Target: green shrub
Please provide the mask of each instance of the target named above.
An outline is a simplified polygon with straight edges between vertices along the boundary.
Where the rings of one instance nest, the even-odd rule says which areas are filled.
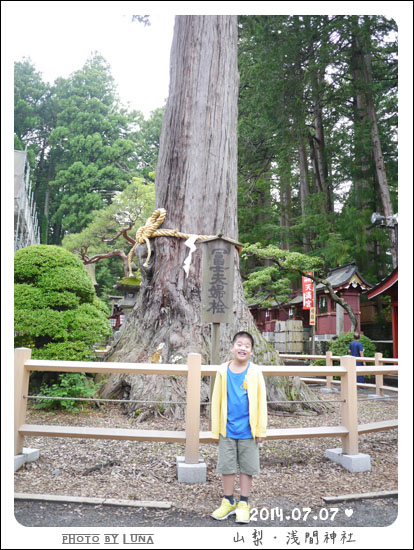
[[[50,273],[59,266],[69,270],[72,268],[83,270],[83,265],[81,260],[61,247],[52,245],[34,245],[19,250],[15,253],[14,262],[14,272],[15,282],[34,282],[44,273]]]
[[[82,263],[74,254],[58,246],[36,245],[17,250],[15,254],[15,313],[14,317],[15,339],[15,347],[29,347],[33,349],[32,358],[38,359],[81,360],[86,361],[95,358],[93,345],[98,342],[105,341],[112,333],[108,318],[110,314],[109,308],[95,294],[93,283]],[[35,379],[44,380],[45,376],[35,372],[31,377],[31,381]],[[56,380],[56,375],[48,374],[50,380]]]
[[[330,351],[336,356],[341,356],[348,355],[348,351],[350,342],[354,339],[354,332],[349,332],[347,333],[343,333],[334,341],[330,342]],[[373,357],[376,351],[375,346],[369,338],[363,335],[360,335],[360,340],[363,346],[364,350],[364,357]]]
[[[72,309],[78,307],[80,303],[80,298],[75,294],[69,291],[52,291],[46,292],[42,289],[26,283],[20,284],[16,283],[15,286],[15,299],[14,306],[16,310],[26,310],[48,308],[63,310],[64,309]]]
[[[86,361],[97,360],[98,357],[94,349],[88,346],[85,346],[83,342],[77,342],[65,341],[63,342],[53,342],[46,344],[40,348],[33,349],[32,354],[32,359],[71,361],[71,360]],[[49,375],[53,373],[45,373]]]
[[[95,294],[94,287],[91,279],[89,276],[85,277],[85,272],[82,264],[82,269],[69,269],[64,266],[57,266],[50,272],[43,273],[36,278],[36,286],[43,290],[45,292],[57,292],[68,291],[76,295],[84,302],[92,302]]]
[[[85,373],[60,373],[58,377],[59,382],[51,385],[45,384],[40,387],[39,395],[50,397],[79,398],[83,397],[87,398],[91,398],[95,396],[100,387],[104,382],[95,383],[92,378],[87,377]],[[46,399],[48,400],[39,400],[34,406],[34,408],[48,410],[62,408],[74,412],[79,410],[79,405],[90,403],[87,401],[61,400]]]

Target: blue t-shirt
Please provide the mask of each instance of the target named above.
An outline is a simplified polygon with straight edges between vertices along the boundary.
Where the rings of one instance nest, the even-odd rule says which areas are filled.
[[[350,342],[349,348],[351,352],[351,355],[355,357],[360,357],[360,351],[363,351],[363,347],[362,343],[358,340],[355,340]],[[362,365],[362,361],[358,361],[357,360],[356,365]]]
[[[249,421],[249,405],[247,387],[245,383],[245,378],[250,364],[240,373],[233,373],[228,366],[227,371],[227,418],[226,433],[227,437],[234,439],[249,439],[253,437],[251,431]]]

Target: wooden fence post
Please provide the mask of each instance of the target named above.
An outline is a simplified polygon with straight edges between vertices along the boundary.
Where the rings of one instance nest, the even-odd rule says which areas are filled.
[[[333,364],[332,358],[333,354],[332,351],[327,351],[326,354],[326,366],[332,366]],[[326,388],[330,390],[332,390],[332,384],[333,376],[327,376],[326,379]]]
[[[384,385],[383,375],[381,374],[376,374],[375,376],[376,390],[376,395],[379,396],[384,396],[384,390],[380,387]],[[383,354],[379,352],[376,352],[374,358],[375,356],[375,365],[382,366],[383,362],[382,360],[383,358]]]
[[[29,348],[17,348],[14,352],[14,454],[17,455],[23,452],[24,437],[18,433],[19,428],[24,424],[26,419],[27,401],[23,396],[28,394],[30,372],[24,366],[26,361],[30,360],[32,350]]]
[[[185,464],[198,464],[199,460],[199,440],[200,418],[200,399],[201,377],[201,355],[196,353],[190,353],[188,356],[188,368],[187,391],[186,426],[186,436],[185,459]]]
[[[358,427],[357,404],[356,368],[356,361],[355,357],[349,356],[342,356],[339,364],[347,370],[346,375],[341,375],[341,399],[345,401],[341,405],[341,413],[342,425],[346,427],[349,433],[342,438],[342,454],[354,455],[358,454]]]

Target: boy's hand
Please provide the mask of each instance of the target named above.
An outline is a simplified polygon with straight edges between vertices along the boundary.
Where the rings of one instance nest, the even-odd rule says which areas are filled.
[[[256,437],[257,444],[258,443],[262,443],[264,441],[264,437]]]

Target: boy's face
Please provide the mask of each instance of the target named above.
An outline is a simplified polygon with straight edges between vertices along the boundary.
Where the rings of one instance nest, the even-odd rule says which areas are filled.
[[[233,355],[234,359],[241,363],[246,362],[251,356],[253,352],[251,341],[248,337],[239,336],[230,348]]]

